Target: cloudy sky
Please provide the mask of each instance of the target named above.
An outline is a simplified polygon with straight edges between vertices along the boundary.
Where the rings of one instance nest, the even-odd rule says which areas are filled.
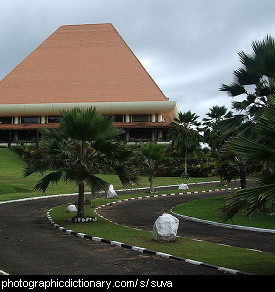
[[[0,80],[4,77],[61,25],[74,24],[112,23],[166,96],[171,100],[177,101],[181,112],[190,110],[203,118],[213,105],[224,105],[230,110],[231,106],[231,98],[225,93],[218,91],[222,83],[230,84],[233,80],[232,72],[241,66],[238,56],[239,51],[251,52],[251,43],[256,40],[263,40],[267,34],[274,36],[275,30],[275,0],[269,0],[134,0],[0,0]]]

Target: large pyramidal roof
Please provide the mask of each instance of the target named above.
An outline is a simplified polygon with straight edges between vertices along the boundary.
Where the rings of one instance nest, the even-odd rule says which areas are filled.
[[[115,29],[112,24],[89,24],[85,25],[73,25],[61,26],[4,78],[0,82],[0,104],[29,104],[52,103],[111,102],[154,101],[163,101],[167,99]]]

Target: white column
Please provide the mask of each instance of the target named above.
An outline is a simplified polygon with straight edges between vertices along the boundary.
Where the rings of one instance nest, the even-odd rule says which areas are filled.
[[[46,122],[46,117],[45,116],[41,116],[41,124],[45,124]]]
[[[125,122],[129,123],[130,121],[130,116],[131,115],[127,114],[125,116]]]
[[[19,117],[15,116],[14,119],[14,124],[19,124]]]
[[[158,122],[162,122],[162,114],[158,114]]]
[[[151,116],[151,122],[155,122],[156,120],[156,116],[157,115],[153,114]]]

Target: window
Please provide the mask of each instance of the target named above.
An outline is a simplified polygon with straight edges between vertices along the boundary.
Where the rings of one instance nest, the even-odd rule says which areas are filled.
[[[132,122],[148,122],[149,120],[149,115],[132,115]]]
[[[108,118],[112,118],[113,117],[115,122],[123,122],[124,120],[124,116],[122,115],[102,115]]]
[[[40,117],[21,117],[21,121],[22,125],[24,123],[40,123]]]
[[[60,116],[49,116],[48,119],[48,123],[58,123],[62,121],[62,117]]]
[[[12,119],[13,121],[12,117],[3,117],[1,118],[0,119],[0,124],[12,124]]]
[[[117,115],[113,116],[115,117],[114,121],[117,122],[123,122],[124,121],[123,116],[124,115]]]

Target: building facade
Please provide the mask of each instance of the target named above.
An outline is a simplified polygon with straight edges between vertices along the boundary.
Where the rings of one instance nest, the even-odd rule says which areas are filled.
[[[73,25],[61,26],[4,78],[0,82],[0,143],[9,145],[13,142],[38,138],[40,127],[57,128],[61,119],[61,110],[68,110],[74,107],[86,108],[91,106],[95,107],[102,115],[115,116],[115,125],[124,130],[122,140],[126,142],[147,141],[166,141],[168,129],[178,111],[176,102],[168,100],[112,25],[113,24],[101,24]]]

